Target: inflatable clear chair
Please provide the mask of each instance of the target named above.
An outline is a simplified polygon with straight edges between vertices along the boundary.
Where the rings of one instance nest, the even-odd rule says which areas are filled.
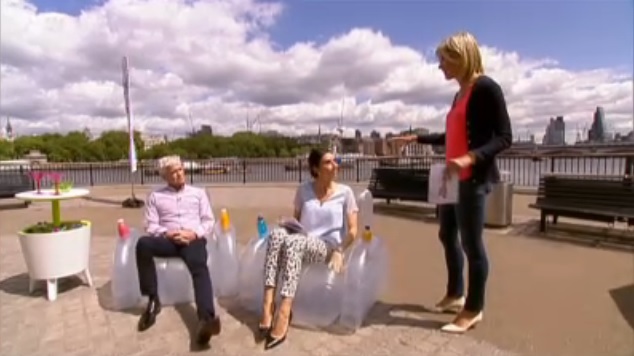
[[[141,235],[137,229],[131,229],[128,238],[117,238],[117,243],[114,254],[112,277],[112,293],[114,305],[117,310],[122,310],[137,307],[142,300],[139,285],[139,279],[136,264],[136,244]],[[158,292],[162,305],[170,305],[194,302],[193,286],[189,270],[181,258],[174,258],[155,258],[155,264],[157,272]],[[210,269],[215,249],[215,242],[213,238],[207,238],[208,266]]]
[[[293,324],[309,328],[326,328],[338,322],[348,329],[356,330],[377,298],[386,273],[385,248],[380,239],[365,232],[365,239],[359,239],[346,258],[346,264],[354,266],[352,274],[347,271],[338,276],[324,264],[313,264],[304,268],[293,306],[294,313]],[[267,238],[257,237],[249,242],[240,259],[240,268],[239,301],[244,308],[260,314],[263,295],[263,276],[264,260],[267,244]],[[367,227],[373,226],[373,197],[369,191],[365,190],[356,198],[359,209],[359,225],[360,233]],[[352,308],[351,299],[361,298],[359,307]],[[363,295],[369,288],[370,294]]]

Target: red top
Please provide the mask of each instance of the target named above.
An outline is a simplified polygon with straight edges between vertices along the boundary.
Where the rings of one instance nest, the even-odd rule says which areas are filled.
[[[469,151],[468,143],[467,124],[467,106],[471,92],[471,88],[469,88],[462,98],[456,101],[455,104],[448,114],[446,122],[446,161],[466,155]],[[468,180],[471,176],[471,167],[470,167],[461,171],[459,176],[460,180]]]

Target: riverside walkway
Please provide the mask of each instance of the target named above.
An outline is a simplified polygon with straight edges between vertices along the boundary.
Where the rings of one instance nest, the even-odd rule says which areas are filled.
[[[515,195],[514,225],[506,229],[485,231],[491,264],[485,322],[467,335],[453,336],[439,333],[436,329],[452,316],[427,313],[424,306],[433,304],[443,294],[445,279],[442,252],[437,236],[437,224],[431,217],[433,212],[414,204],[385,204],[377,200],[375,210],[375,231],[386,240],[390,255],[389,287],[369,316],[367,325],[353,335],[346,336],[292,328],[285,346],[265,353],[272,355],[418,355],[422,356],[531,355],[603,355],[626,356],[634,353],[634,258],[631,252],[595,248],[537,238],[537,214],[525,206],[535,198],[529,195]],[[122,217],[135,227],[141,227],[142,210],[126,210],[108,201],[120,202],[128,196],[129,187],[93,187],[91,199],[62,203],[66,218],[84,218],[93,221],[91,266],[95,287],[91,290],[77,278],[62,280],[58,300],[50,303],[44,298],[43,285],[32,295],[28,295],[28,281],[16,231],[30,223],[49,219],[48,204],[34,204],[27,209],[9,207],[0,211],[0,355],[190,355],[189,334],[195,325],[195,310],[189,305],[164,308],[154,327],[142,334],[136,332],[137,313],[111,311],[110,277],[115,240],[115,221]],[[294,190],[294,185],[275,186],[263,184],[259,186],[216,186],[209,188],[214,209],[228,208],[242,245],[256,233],[255,216],[261,212],[269,221],[289,212]],[[224,303],[220,311],[223,324],[223,333],[212,341],[211,350],[202,354],[241,355],[263,354],[262,345],[255,345],[250,330],[258,321],[253,317]],[[137,194],[144,197],[149,187],[141,187]]]

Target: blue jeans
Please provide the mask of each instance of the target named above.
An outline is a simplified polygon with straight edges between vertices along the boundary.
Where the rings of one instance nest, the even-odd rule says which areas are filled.
[[[457,204],[440,205],[439,210],[440,229],[439,237],[443,245],[448,274],[447,297],[462,297],[464,293],[464,282],[463,273],[464,261],[463,250],[469,263],[468,274],[468,292],[464,310],[478,312],[484,309],[485,289],[489,268],[487,256],[483,240],[484,217],[485,211],[485,199],[490,189],[489,183],[477,183],[470,181],[461,181],[459,187],[459,196]]]

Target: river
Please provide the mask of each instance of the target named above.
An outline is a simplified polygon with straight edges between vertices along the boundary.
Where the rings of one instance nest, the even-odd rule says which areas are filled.
[[[626,161],[624,157],[576,157],[544,157],[539,161],[524,157],[498,157],[498,165],[501,171],[510,172],[510,180],[517,186],[536,187],[539,182],[539,178],[542,174],[552,172],[573,174],[612,175],[621,175],[625,173]],[[252,160],[230,165],[228,173],[188,173],[188,180],[194,184],[275,182],[301,182],[310,178],[304,163],[302,169],[296,169],[298,160]],[[45,169],[49,171],[56,171],[63,174],[63,179],[71,181],[77,186],[104,185],[124,184],[130,182],[130,173],[125,164],[100,163],[90,164],[67,164],[48,164]],[[337,178],[343,182],[365,182],[370,180],[372,169],[378,167],[378,160],[359,159],[340,169]],[[134,175],[135,183],[157,185],[162,183],[161,178],[151,173],[149,167],[141,168]],[[408,167],[418,167],[429,166],[431,159],[408,159]],[[202,168],[219,167],[217,162],[210,165],[201,164]],[[286,165],[294,165],[295,169],[288,170]]]

